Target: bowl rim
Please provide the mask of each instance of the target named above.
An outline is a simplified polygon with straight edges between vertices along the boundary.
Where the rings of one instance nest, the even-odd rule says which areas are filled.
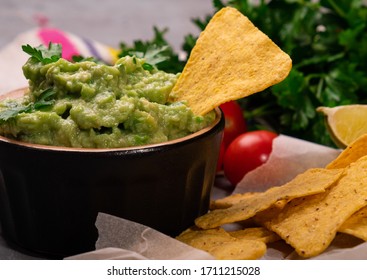
[[[201,136],[209,132],[217,126],[221,121],[224,116],[222,112],[219,107],[213,109],[216,111],[216,117],[212,124],[196,132],[190,134],[184,137],[179,138],[172,140],[153,144],[132,146],[131,147],[109,148],[86,148],[72,147],[49,145],[36,144],[17,140],[13,139],[0,135],[0,143],[3,142],[14,145],[21,146],[28,148],[43,150],[66,152],[85,152],[90,153],[117,152],[119,151],[124,152],[140,150],[147,150],[157,148],[161,148],[165,146],[170,146],[178,144],[182,144]],[[4,94],[0,94],[0,101],[4,100],[7,98],[18,98],[22,96],[28,88],[27,87],[23,88],[17,89]]]

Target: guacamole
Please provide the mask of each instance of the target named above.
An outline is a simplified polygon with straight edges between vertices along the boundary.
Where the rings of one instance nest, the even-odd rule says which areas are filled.
[[[215,118],[215,111],[203,116],[195,116],[187,105],[183,102],[172,102],[171,91],[177,80],[179,74],[166,73],[155,68],[146,70],[144,66],[145,61],[134,56],[126,56],[121,58],[112,66],[90,61],[70,62],[61,58],[54,62],[45,64],[31,57],[23,67],[24,76],[29,80],[29,89],[23,98],[19,100],[5,100],[0,103],[0,113],[6,114],[13,109],[18,110],[17,114],[5,120],[0,121],[0,134],[7,137],[27,142],[47,145],[90,148],[116,148],[158,143],[183,137],[199,130],[211,124]]]

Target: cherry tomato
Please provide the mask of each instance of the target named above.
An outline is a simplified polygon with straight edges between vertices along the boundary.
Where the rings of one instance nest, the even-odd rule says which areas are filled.
[[[230,101],[220,105],[220,107],[224,114],[225,120],[225,124],[223,141],[224,141],[226,147],[239,135],[245,132],[246,132],[247,128],[246,122],[243,113],[242,109],[236,101]]]
[[[264,130],[258,130],[244,133],[235,138],[225,151],[223,165],[224,169],[224,173],[228,180],[234,185],[235,185],[243,178],[245,174],[261,165],[267,161],[272,150],[272,143],[277,134]]]

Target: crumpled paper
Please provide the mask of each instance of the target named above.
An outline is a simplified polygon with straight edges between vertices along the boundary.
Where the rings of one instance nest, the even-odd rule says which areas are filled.
[[[198,260],[206,260],[215,259],[211,255],[201,250],[196,249],[181,242],[149,227],[128,220],[103,213],[99,213],[97,217],[96,224],[99,233],[99,237],[96,243],[96,251],[89,252],[66,258],[70,259],[130,259],[134,260],[138,259],[153,260],[181,260],[185,259]]]

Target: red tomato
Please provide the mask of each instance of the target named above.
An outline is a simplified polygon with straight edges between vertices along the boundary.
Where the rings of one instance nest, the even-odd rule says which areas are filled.
[[[244,118],[242,109],[236,101],[230,101],[220,105],[220,107],[224,114],[225,120],[225,124],[223,141],[224,141],[226,147],[239,135],[243,133],[247,130],[246,122]]]
[[[223,165],[224,167],[224,173],[228,180],[234,185],[235,185],[250,171],[256,168],[266,162],[272,150],[272,143],[277,134],[269,131],[261,130],[244,133],[237,137],[228,147],[225,152]]]

